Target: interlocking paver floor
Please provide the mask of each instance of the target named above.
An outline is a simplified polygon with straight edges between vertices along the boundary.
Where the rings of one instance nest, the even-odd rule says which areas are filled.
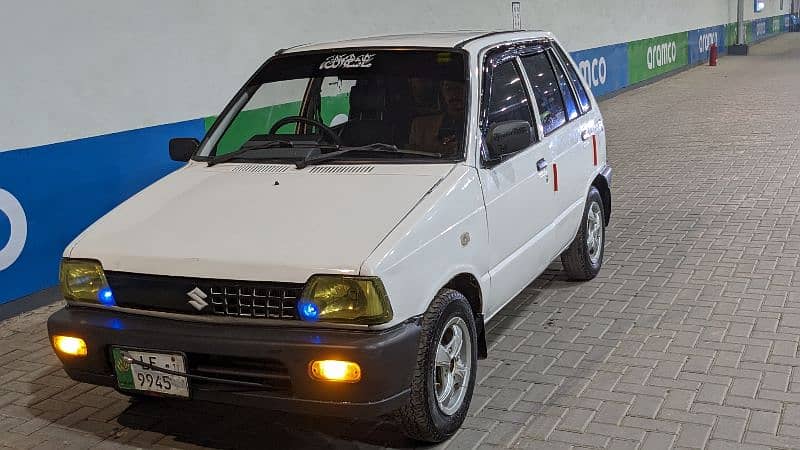
[[[604,269],[596,280],[586,283],[566,282],[556,263],[490,323],[490,359],[483,361],[469,419],[445,448],[494,447],[550,448],[591,447],[628,448],[690,447],[710,449],[800,447],[800,267],[800,107],[800,35],[785,35],[754,47],[749,57],[724,57],[717,68],[699,67],[604,102],[610,157],[615,169],[614,206]],[[0,445],[14,448],[245,447],[274,448],[327,448],[414,447],[388,422],[357,422],[303,417],[183,402],[131,401],[110,389],[74,383],[64,375],[46,340],[45,320],[58,306],[49,306],[0,323]]]

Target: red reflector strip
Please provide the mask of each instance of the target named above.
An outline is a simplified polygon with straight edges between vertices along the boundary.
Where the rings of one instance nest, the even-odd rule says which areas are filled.
[[[558,191],[558,175],[557,164],[553,163],[555,164],[552,164],[553,171],[554,191]]]
[[[592,138],[593,148],[593,162],[594,166],[598,166],[598,161],[597,140],[597,136],[593,134]]]

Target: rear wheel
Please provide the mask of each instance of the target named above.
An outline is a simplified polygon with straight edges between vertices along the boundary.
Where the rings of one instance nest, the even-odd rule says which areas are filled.
[[[573,242],[561,256],[562,264],[569,278],[582,281],[591,280],[599,273],[603,261],[605,238],[605,225],[602,199],[598,190],[593,185],[589,192],[581,222],[578,232]]]
[[[410,399],[398,412],[399,421],[405,433],[415,439],[428,442],[440,442],[450,437],[460,428],[467,414],[474,388],[477,365],[477,346],[474,316],[466,298],[456,290],[442,289],[423,316],[416,366],[412,379]]]

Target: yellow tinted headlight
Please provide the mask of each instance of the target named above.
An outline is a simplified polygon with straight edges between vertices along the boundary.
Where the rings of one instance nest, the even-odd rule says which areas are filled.
[[[113,294],[108,285],[102,266],[98,261],[77,259],[63,259],[60,268],[60,283],[62,294],[66,300],[84,302],[103,304],[109,306],[115,304]]]
[[[311,277],[305,287],[297,306],[299,315],[302,320],[347,323],[371,325],[385,323],[392,319],[392,311],[382,283],[378,278],[318,275]]]

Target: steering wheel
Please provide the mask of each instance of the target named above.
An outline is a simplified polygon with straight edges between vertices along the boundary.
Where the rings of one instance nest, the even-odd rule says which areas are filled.
[[[331,140],[329,142],[339,145],[342,144],[341,138],[337,135],[335,131],[321,122],[316,120],[300,116],[288,116],[277,121],[270,129],[268,133],[271,135],[275,134],[280,128],[289,123],[304,123],[312,125],[321,130],[323,134]]]

